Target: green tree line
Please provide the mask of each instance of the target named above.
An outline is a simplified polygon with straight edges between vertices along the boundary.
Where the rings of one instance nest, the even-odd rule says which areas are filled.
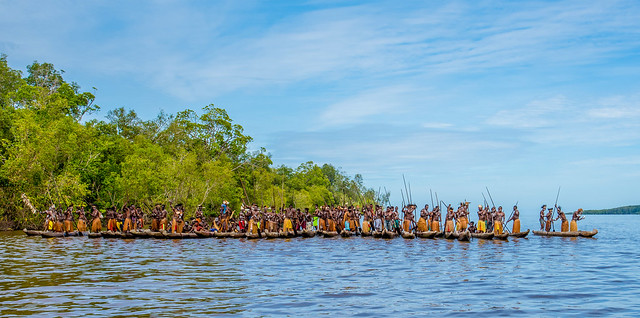
[[[32,214],[23,204],[20,194],[25,193],[37,209],[44,210],[53,204],[59,206],[96,204],[102,211],[108,207],[135,204],[143,207],[170,201],[185,204],[188,218],[201,203],[210,214],[215,213],[224,199],[236,210],[243,202],[272,206],[312,207],[316,205],[360,204],[385,202],[389,197],[364,186],[362,176],[358,174],[352,178],[331,164],[302,163],[296,168],[274,165],[266,149],[255,151],[249,149],[252,138],[244,133],[243,127],[232,120],[224,109],[208,105],[197,111],[189,109],[173,114],[160,113],[150,121],[139,118],[134,110],[119,108],[109,111],[104,120],[83,120],[85,116],[99,110],[93,93],[82,91],[77,83],[63,79],[64,71],[55,69],[53,64],[35,62],[28,66],[26,74],[7,66],[7,55],[0,55],[0,220],[15,228],[39,224],[40,216]]]
[[[587,214],[640,214],[640,205],[635,205],[631,206],[627,206],[614,208],[610,209],[592,210],[586,210],[582,213]]]

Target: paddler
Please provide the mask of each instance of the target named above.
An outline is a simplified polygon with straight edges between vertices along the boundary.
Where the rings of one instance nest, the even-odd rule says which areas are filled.
[[[505,217],[505,215],[502,209],[502,206],[499,206],[497,211],[494,217],[494,234],[503,234],[503,229],[502,225],[504,221]]]
[[[84,206],[81,206],[76,212],[78,215],[77,230],[80,232],[86,232],[87,230],[87,223],[86,214],[84,208]]]
[[[545,230],[545,226],[546,222],[545,221],[545,217],[546,205],[542,205],[541,210],[539,215],[540,231],[541,231]]]
[[[548,212],[545,217],[546,217],[545,231],[548,232],[550,232],[552,227],[552,224],[553,208],[548,208]]]
[[[573,213],[572,218],[570,225],[570,232],[571,230],[573,232],[578,231],[577,225],[577,221],[584,219],[584,216],[582,216],[583,209],[581,208],[578,209],[578,210]]]
[[[561,232],[568,232],[569,230],[569,223],[564,212],[560,209],[562,208],[558,206],[557,209],[558,216],[552,221],[557,221],[559,218],[561,221]]]
[[[508,223],[513,220],[512,233],[519,233],[520,231],[520,226],[519,211],[516,205],[513,208],[512,217],[505,223]]]
[[[158,215],[160,219],[159,226],[159,230],[162,231],[166,231],[167,229],[167,219],[168,211],[166,210],[166,206],[163,204],[161,207],[161,209],[159,215]]]
[[[429,205],[425,203],[425,207],[420,211],[420,217],[417,224],[417,231],[420,232],[426,232],[430,229],[429,228],[427,224],[427,221],[429,217],[429,212],[428,214],[429,209]]]
[[[445,224],[445,228],[444,232],[446,233],[453,232],[455,229],[454,222],[455,214],[452,207],[449,205],[447,208],[447,213],[445,217],[446,222]]]
[[[431,231],[433,231],[440,232],[440,228],[441,216],[440,208],[439,206],[435,206],[433,210],[433,219],[431,227]]]
[[[101,224],[102,213],[99,211],[95,205],[92,205],[91,209],[92,209],[91,215],[92,219],[91,232],[96,233],[98,233],[102,231],[102,222]]]
[[[482,233],[486,233],[487,228],[486,227],[486,218],[484,209],[483,205],[478,205],[478,209],[477,213],[478,215],[478,219],[477,232]]]
[[[72,232],[73,230],[73,219],[74,221],[73,214],[73,204],[72,204],[65,210],[64,215],[63,231],[66,232]]]
[[[122,232],[127,232],[131,231],[132,227],[132,221],[131,208],[126,206],[123,208],[124,214],[123,212],[124,220],[124,221],[122,225]]]
[[[408,207],[404,209],[403,224],[403,231],[406,232],[411,232],[414,222],[415,224],[414,216],[413,211],[414,213],[414,207],[413,205],[409,205]]]

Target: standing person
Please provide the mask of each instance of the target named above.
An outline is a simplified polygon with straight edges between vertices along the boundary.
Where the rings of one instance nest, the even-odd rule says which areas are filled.
[[[77,230],[80,232],[87,232],[87,222],[86,215],[84,210],[84,206],[81,206],[76,212],[78,215]]]
[[[117,211],[116,216],[116,227],[117,231],[122,232],[124,221],[124,215],[123,211],[126,207],[123,206],[123,208]]]
[[[584,216],[582,216],[583,209],[581,208],[578,209],[578,210],[573,213],[572,218],[570,225],[570,232],[571,230],[573,232],[578,231],[577,225],[577,221],[584,219]]]
[[[519,211],[517,207],[518,206],[514,206],[512,216],[506,223],[508,223],[513,220],[514,221],[512,229],[512,233],[519,233],[520,231],[520,226]]]
[[[159,230],[162,231],[166,231],[167,229],[167,225],[168,221],[167,219],[168,211],[166,210],[166,206],[163,204],[161,207],[161,209],[158,216],[159,216],[160,221],[159,224]]]
[[[546,217],[545,231],[548,232],[550,232],[552,227],[552,224],[553,208],[548,208],[548,212],[545,217]]]
[[[171,206],[172,212],[173,210],[172,229],[172,233],[182,233],[183,231],[184,224],[183,215],[183,208],[182,204],[179,204],[174,207],[175,206]]]
[[[503,234],[503,225],[502,227],[505,217],[505,215],[503,211],[501,206],[499,206],[498,209],[495,214],[494,219],[494,234]]]
[[[453,209],[451,206],[448,206],[447,209],[447,213],[445,217],[446,222],[445,225],[445,233],[453,232],[455,229],[453,218],[455,217]]]
[[[72,232],[73,230],[73,223],[74,219],[73,214],[73,204],[72,204],[65,210],[64,214],[64,218],[63,231],[66,232]]]
[[[558,206],[557,208],[558,216],[552,221],[557,221],[559,218],[561,221],[561,232],[568,232],[569,230],[569,223],[564,212],[560,209],[562,208]]]
[[[431,231],[433,231],[440,232],[440,228],[441,216],[440,208],[439,206],[435,206],[433,209],[433,219],[431,227]]]
[[[95,205],[92,205],[91,210],[92,208],[91,215],[92,219],[91,232],[96,233],[98,233],[102,231],[102,225],[101,221],[102,217],[103,217],[101,212],[99,211]]]
[[[159,214],[160,213],[158,204],[156,204],[152,210],[151,213],[150,218],[151,216],[151,221],[150,230],[156,232],[159,230],[159,225],[160,221]]]
[[[545,217],[546,205],[542,205],[541,210],[539,215],[540,231],[541,231],[545,230],[545,226],[546,222],[545,221]]]
[[[429,228],[427,224],[427,221],[429,217],[429,212],[428,214],[429,209],[429,205],[425,203],[425,207],[420,211],[420,217],[417,224],[417,231],[420,232],[425,232],[429,230]]]
[[[483,207],[482,205],[478,205],[478,213],[477,211],[478,217],[477,232],[482,233],[486,233],[487,228],[486,225],[486,218]]]
[[[410,232],[412,229],[415,222],[413,213],[414,211],[413,205],[410,205],[404,209],[403,210],[404,214],[403,219],[403,231],[406,232]]]
[[[127,232],[131,231],[132,227],[132,219],[131,210],[130,208],[125,206],[123,209],[124,213],[123,212],[124,221],[121,229],[122,231],[123,232]]]

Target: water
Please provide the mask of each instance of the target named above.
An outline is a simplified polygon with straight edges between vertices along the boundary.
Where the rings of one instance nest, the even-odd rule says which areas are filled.
[[[579,224],[582,229],[599,228],[597,239],[530,236],[525,239],[511,239],[507,242],[475,240],[471,242],[421,239],[325,238],[274,240],[218,239],[168,240],[141,239],[137,240],[27,237],[21,232],[0,233],[0,316],[28,315],[39,316],[204,316],[221,315],[259,317],[288,316],[324,316],[328,315],[398,317],[426,315],[468,316],[482,314],[493,316],[600,316],[605,315],[640,316],[639,234],[640,216],[590,216]],[[536,224],[536,219],[523,221],[523,229]]]

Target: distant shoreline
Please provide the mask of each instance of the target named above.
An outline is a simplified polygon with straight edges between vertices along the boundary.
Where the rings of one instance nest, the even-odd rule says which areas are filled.
[[[582,213],[586,214],[593,215],[636,215],[640,214],[640,205],[634,205],[632,206],[627,206],[614,208],[610,209],[594,210],[586,210]]]

